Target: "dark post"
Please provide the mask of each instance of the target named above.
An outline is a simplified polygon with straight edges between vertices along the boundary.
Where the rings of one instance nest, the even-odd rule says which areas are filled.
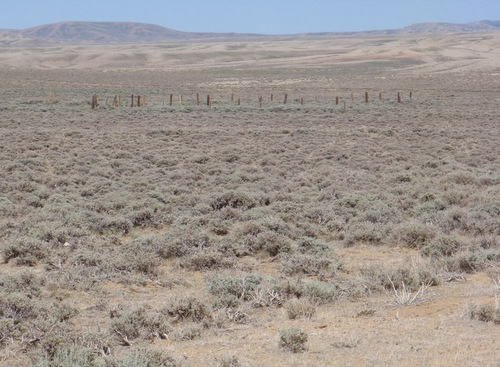
[[[131,107],[134,107],[134,95],[131,95]]]
[[[369,103],[369,97],[368,92],[365,92],[365,103]]]
[[[287,104],[288,96],[288,94],[285,94],[284,99],[284,104]]]
[[[274,99],[274,98],[273,94],[271,93],[270,99],[272,103]]]
[[[401,103],[401,94],[402,93],[398,92],[398,103]]]
[[[197,105],[201,104],[200,103],[199,97],[199,93],[197,93],[196,96],[197,101]]]
[[[339,105],[339,98],[340,97],[336,96],[336,105]]]

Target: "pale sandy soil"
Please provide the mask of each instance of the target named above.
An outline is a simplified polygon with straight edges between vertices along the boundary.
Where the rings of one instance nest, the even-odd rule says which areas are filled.
[[[130,68],[177,70],[211,68],[286,68],[290,66],[314,68],[345,64],[373,62],[392,63],[403,67],[408,71],[420,73],[454,71],[486,71],[497,70],[500,66],[500,56],[499,52],[500,36],[498,32],[487,33],[432,35],[379,36],[322,38],[303,39],[299,38],[278,37],[273,41],[235,41],[220,42],[204,41],[199,44],[195,41],[145,45],[138,47],[134,45],[81,45],[75,46],[67,45],[47,47],[2,47],[0,54],[0,67],[20,67],[44,69],[74,69],[97,68],[105,69]]]

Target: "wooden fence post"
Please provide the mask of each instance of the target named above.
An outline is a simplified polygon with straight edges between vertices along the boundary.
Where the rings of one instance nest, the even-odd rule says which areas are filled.
[[[411,100],[412,97],[412,92],[411,90],[409,96]]]
[[[262,104],[263,98],[261,95],[259,98],[259,108],[262,108]]]
[[[300,103],[301,101],[301,105],[304,105],[304,100],[302,97]]]
[[[212,106],[212,101],[210,95],[207,95],[207,105],[209,108],[210,110]]]
[[[134,107],[134,95],[131,95],[131,107]]]
[[[241,100],[242,99],[238,98],[237,105],[240,106],[241,104]]]
[[[369,103],[369,96],[368,92],[365,92],[365,103]]]
[[[285,94],[284,99],[284,104],[287,104],[288,96],[288,94]]]
[[[179,103],[181,107],[183,104],[183,95],[181,94],[179,98]]]
[[[53,104],[53,99],[54,101],[53,96],[53,92],[50,92],[49,99],[49,104]]]
[[[94,94],[92,97],[92,104],[91,102],[92,109],[95,109],[97,106],[97,95]]]
[[[336,100],[335,101],[336,105],[339,105],[339,98],[340,97],[336,96]]]
[[[234,93],[232,93],[231,96],[231,102],[234,102]]]
[[[351,101],[353,102],[354,101],[353,92],[351,92]]]
[[[397,97],[398,99],[398,103],[401,103],[401,94],[399,91]]]
[[[199,105],[200,104],[199,93],[196,94],[197,105]]]
[[[379,95],[379,100],[382,100],[382,92],[380,92]]]
[[[173,94],[170,94],[169,99],[169,105],[172,106],[173,104]]]
[[[274,98],[273,94],[271,93],[270,99],[272,103],[274,99]]]

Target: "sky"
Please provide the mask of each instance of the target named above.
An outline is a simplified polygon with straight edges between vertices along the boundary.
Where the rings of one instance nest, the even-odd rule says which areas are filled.
[[[226,32],[276,34],[288,34],[310,32],[340,32],[401,28],[415,23],[438,22],[463,23],[482,20],[500,20],[500,0],[291,0],[46,0],[0,0],[0,29],[19,29],[63,21],[127,21],[157,24],[165,27],[188,32]]]

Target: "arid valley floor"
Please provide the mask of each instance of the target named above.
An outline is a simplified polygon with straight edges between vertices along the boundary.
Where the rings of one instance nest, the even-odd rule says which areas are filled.
[[[256,40],[129,45],[80,45],[1,47],[0,55],[0,258],[0,366],[70,367],[247,366],[500,366],[500,33],[486,33]],[[131,95],[146,96],[146,105],[130,108]],[[121,95],[121,107],[111,107],[115,95]],[[90,106],[93,94],[99,96],[97,109]],[[211,110],[206,103],[207,95],[211,95]]]

